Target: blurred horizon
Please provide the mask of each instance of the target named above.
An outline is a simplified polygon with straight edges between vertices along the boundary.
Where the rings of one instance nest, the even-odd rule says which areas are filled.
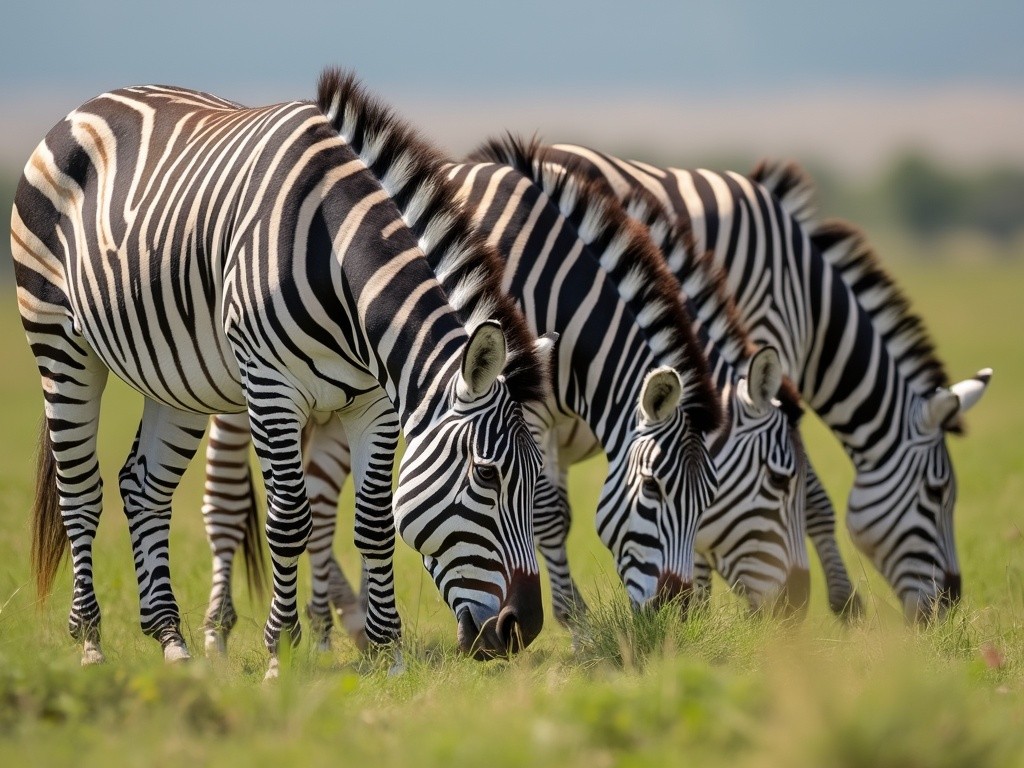
[[[1024,170],[1024,58],[1018,36],[1024,25],[1024,4],[994,0],[964,4],[950,0],[865,1],[853,7],[815,6],[793,0],[770,4],[733,0],[702,6],[656,0],[623,10],[620,3],[526,0],[514,6],[444,0],[427,5],[410,3],[370,4],[301,0],[283,5],[266,0],[182,1],[172,6],[141,6],[121,0],[72,0],[58,11],[35,3],[8,8],[0,43],[0,188],[11,187],[33,147],[67,112],[100,92],[128,85],[159,82],[205,90],[248,105],[314,97],[317,76],[326,65],[354,69],[366,85],[433,142],[457,159],[488,137],[510,131],[551,142],[570,141],[657,163],[747,170],[761,156],[792,158],[822,174],[826,188],[852,190],[865,201],[908,167],[927,170],[913,184],[926,186],[944,173],[947,184],[992,197],[1024,188],[1017,178]],[[1024,213],[1024,200],[999,201],[1001,221]],[[951,205],[968,193],[950,189],[945,201]],[[1010,172],[1014,180],[981,189]],[[868,211],[855,204],[843,215]]]

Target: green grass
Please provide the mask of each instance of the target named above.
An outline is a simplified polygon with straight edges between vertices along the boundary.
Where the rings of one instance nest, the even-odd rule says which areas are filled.
[[[247,601],[238,582],[240,620],[226,660],[166,668],[156,644],[140,634],[129,544],[116,493],[116,471],[128,450],[142,403],[122,385],[112,381],[105,398],[101,445],[108,505],[95,548],[107,665],[83,670],[65,628],[70,574],[65,567],[49,604],[37,606],[29,573],[29,522],[41,397],[8,284],[0,313],[0,398],[5,438],[0,446],[0,742],[4,764],[94,763],[144,765],[222,762],[227,765],[300,764],[609,766],[685,764],[745,766],[964,766],[1024,764],[1024,526],[1018,501],[1024,494],[1024,410],[1018,401],[1024,368],[1019,342],[1024,266],[978,259],[967,264],[895,263],[894,270],[926,319],[954,379],[991,365],[996,373],[990,392],[969,418],[969,435],[950,441],[961,489],[956,521],[965,592],[964,605],[936,627],[907,629],[885,584],[842,538],[848,565],[869,610],[859,626],[843,628],[828,615],[821,578],[815,575],[811,615],[800,627],[747,616],[739,601],[717,586],[712,609],[681,624],[670,611],[637,617],[628,612],[609,557],[597,540],[590,517],[605,467],[598,459],[573,470],[571,492],[579,516],[571,538],[571,557],[593,613],[575,642],[551,621],[532,648],[511,662],[477,664],[454,653],[455,623],[411,552],[399,545],[399,596],[407,642],[405,675],[388,677],[386,660],[362,658],[337,632],[334,651],[324,659],[303,645],[292,654],[277,685],[261,684],[265,655],[259,638],[266,605]],[[178,493],[172,537],[174,580],[192,650],[201,655],[201,622],[208,590],[209,558],[199,515],[201,468],[196,462]],[[843,453],[819,424],[807,425],[808,449],[840,508],[851,476]],[[351,545],[338,544],[346,568],[356,566]]]

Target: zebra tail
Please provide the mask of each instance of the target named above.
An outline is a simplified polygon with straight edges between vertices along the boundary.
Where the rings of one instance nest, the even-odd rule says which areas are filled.
[[[259,509],[256,496],[251,466],[247,466],[248,506],[242,543],[243,552],[246,569],[247,584],[250,594],[256,596],[261,602],[266,595],[267,577],[267,569],[266,558],[264,551]]]
[[[51,592],[56,573],[70,548],[70,543],[62,520],[56,478],[57,467],[53,452],[53,445],[45,416],[41,423],[37,464],[35,496],[32,512],[32,538],[31,561],[36,580],[37,595],[41,598],[40,606],[45,602]]]

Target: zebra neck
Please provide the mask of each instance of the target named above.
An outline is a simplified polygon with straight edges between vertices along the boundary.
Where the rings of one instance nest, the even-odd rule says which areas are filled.
[[[580,416],[607,451],[626,441],[625,425],[631,422],[640,394],[640,384],[649,369],[668,362],[657,357],[638,322],[608,274],[572,226],[539,187],[511,167],[484,163],[449,166],[449,177],[460,186],[460,194],[482,235],[494,246],[503,267],[502,284],[507,294],[517,302],[533,334],[558,333],[558,361],[552,372],[553,391],[560,409]]]
[[[387,393],[407,434],[412,433],[447,400],[468,336],[414,238],[392,209],[393,217],[387,216],[388,200],[382,201],[375,221],[352,230],[349,219],[351,211],[346,201],[326,199],[322,206],[325,228],[332,240],[330,250],[340,269],[336,278],[327,278],[320,283],[333,283],[324,300],[333,301],[337,313],[352,313],[360,335],[355,346],[361,363]]]

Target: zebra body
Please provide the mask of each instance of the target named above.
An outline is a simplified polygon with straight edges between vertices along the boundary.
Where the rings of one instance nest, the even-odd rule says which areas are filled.
[[[479,164],[449,167],[449,176],[475,217],[480,232],[503,255],[503,284],[520,305],[535,333],[558,333],[557,364],[553,366],[550,399],[528,407],[528,420],[547,447],[549,458],[559,459],[559,442],[564,442],[574,461],[604,448],[609,456],[609,475],[604,488],[604,513],[598,512],[599,535],[615,556],[621,577],[633,602],[637,605],[687,590],[692,579],[692,550],[697,524],[715,489],[714,470],[701,436],[717,424],[718,405],[711,396],[704,357],[679,309],[652,315],[650,327],[641,325],[572,225],[539,187],[507,165]],[[334,437],[316,440],[328,453],[308,452],[314,476],[324,476],[323,494],[316,502],[314,541],[329,553],[337,498],[344,470],[344,436],[329,425]],[[554,465],[544,472],[559,485],[539,492],[535,506],[538,544],[549,557],[544,530],[568,520],[562,472]],[[549,559],[557,615],[564,620],[577,607],[578,595],[568,575],[567,564]],[[615,201],[603,200],[618,219],[601,224],[608,229],[624,228],[620,234],[631,249],[653,247],[641,229],[621,214]],[[245,461],[244,453],[213,452],[207,456],[217,466]],[[319,575],[321,595],[328,575],[341,576],[336,566],[320,574],[314,562],[314,583]],[[585,439],[564,441],[566,435],[586,435]],[[359,608],[347,600],[348,614]],[[564,554],[564,539],[557,543]]]
[[[777,604],[781,607],[802,606],[806,600],[808,578],[803,515],[803,451],[784,414],[771,403],[781,388],[778,359],[773,350],[763,350],[759,365],[749,367],[756,350],[743,333],[723,295],[724,279],[707,259],[697,259],[682,233],[648,204],[641,222],[648,226],[656,248],[636,253],[621,253],[614,247],[591,247],[638,317],[650,312],[643,291],[635,287],[659,283],[687,308],[712,370],[712,377],[726,420],[720,429],[707,435],[707,444],[715,463],[720,487],[702,518],[697,540],[699,588],[708,584],[705,558],[709,559],[729,583],[745,593],[753,607]],[[544,173],[549,161],[547,149],[537,146],[526,156],[512,141],[488,143],[473,156],[511,163],[546,188],[554,187],[547,177],[558,178],[558,174]],[[551,190],[564,215],[584,232],[595,229],[587,223],[591,213],[575,199],[571,187]],[[676,274],[689,272],[689,296],[660,262],[659,247],[687,260],[687,267]],[[705,309],[713,320],[701,322],[697,309]],[[598,230],[594,239],[599,243],[613,239]],[[796,395],[787,391],[786,400],[796,407]],[[755,380],[747,380],[748,367]]]
[[[95,440],[102,389],[110,370],[146,397],[137,438],[119,479],[135,555],[143,630],[161,641],[168,659],[188,656],[171,587],[167,546],[171,494],[201,439],[209,413],[247,411],[268,494],[267,532],[273,564],[274,594],[264,636],[274,672],[281,630],[297,635],[296,561],[309,535],[311,520],[300,450],[300,431],[311,414],[341,413],[352,442],[357,491],[357,537],[369,565],[369,628],[385,639],[398,632],[391,583],[391,470],[399,426],[408,436],[393,513],[401,534],[434,560],[451,584],[445,595],[457,617],[462,647],[496,653],[530,640],[540,628],[540,592],[532,538],[532,499],[541,461],[514,394],[529,398],[541,390],[526,330],[513,314],[498,315],[502,325],[476,316],[470,332],[455,313],[386,190],[339,134],[332,120],[345,82],[336,72],[321,80],[319,103],[299,102],[248,109],[196,91],[156,86],[128,88],[97,96],[56,125],[30,157],[16,195],[11,234],[22,319],[43,380],[49,460],[42,463],[35,518],[37,581],[46,593],[69,537],[76,585],[68,625],[84,646],[83,662],[103,660],[90,552],[100,512],[101,486]],[[453,537],[476,533],[473,546]]]
[[[858,548],[868,556],[894,589],[908,618],[922,618],[960,597],[960,572],[953,539],[952,518],[956,487],[944,433],[981,395],[991,373],[987,370],[951,388],[918,321],[908,324],[906,307],[900,305],[892,334],[884,334],[822,251],[824,245],[766,188],[739,174],[657,168],[643,163],[629,162],[573,145],[558,145],[562,161],[603,182],[622,200],[639,188],[654,196],[670,216],[690,222],[697,251],[710,250],[727,275],[738,309],[756,341],[779,348],[786,373],[796,382],[805,401],[819,414],[843,445],[857,472],[848,502],[847,525]],[[808,508],[811,521],[832,516],[830,504],[828,510]],[[811,500],[820,504],[827,496],[816,492]],[[828,531],[828,526],[810,526],[811,530]]]

